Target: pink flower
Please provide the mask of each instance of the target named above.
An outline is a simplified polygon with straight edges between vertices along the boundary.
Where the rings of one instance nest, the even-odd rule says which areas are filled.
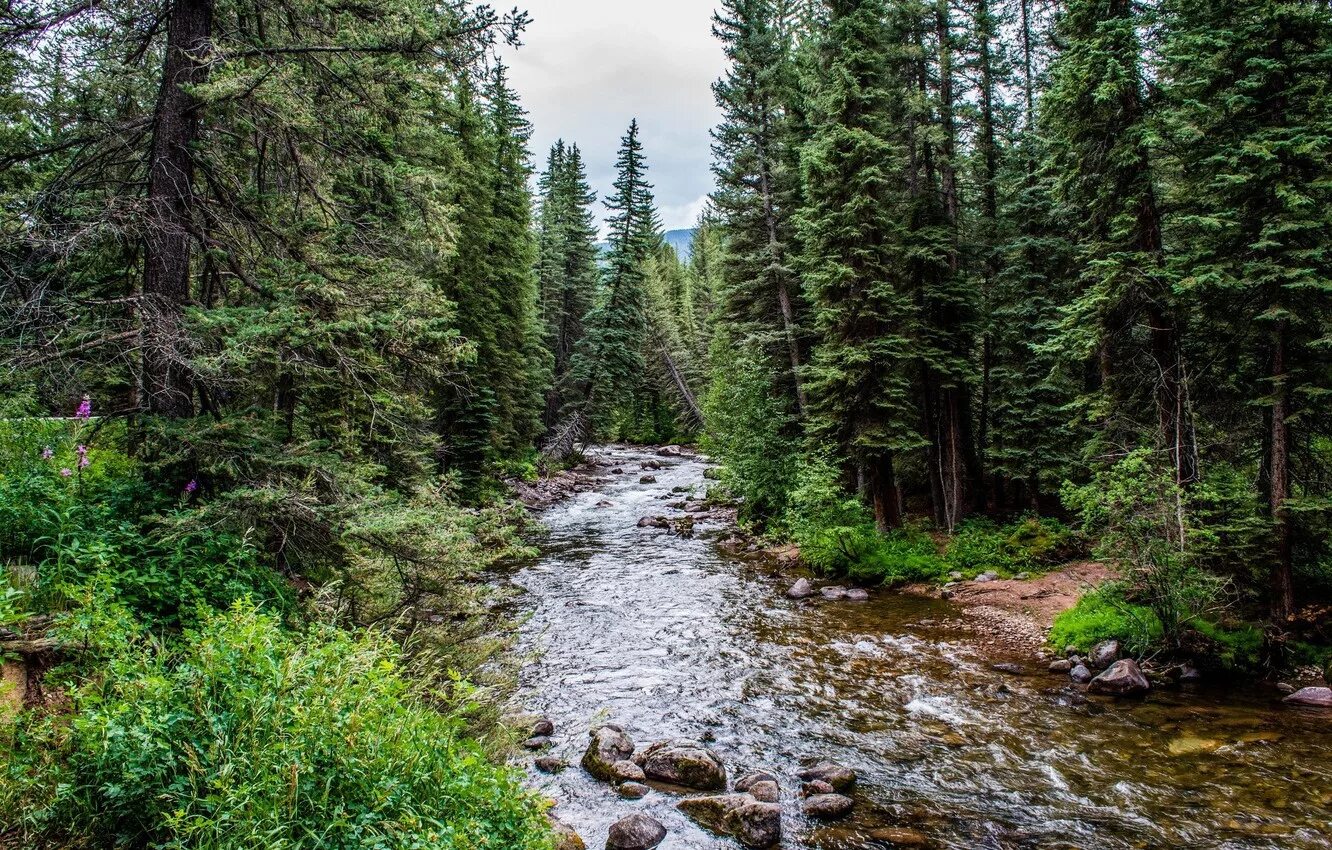
[[[90,396],[84,395],[75,413],[75,418],[86,420],[90,418],[92,411],[92,405]]]
[[[80,456],[78,463],[78,467],[81,469],[85,468],[90,465],[90,459],[85,454]]]
[[[60,475],[63,477],[69,477],[73,475],[73,471],[67,467],[60,470]]]
[[[88,449],[86,445],[81,444],[76,447],[76,453],[81,457],[85,457],[88,453]]]
[[[53,459],[54,454],[54,450],[49,446],[47,446],[42,450],[41,455],[42,459],[47,460]]]

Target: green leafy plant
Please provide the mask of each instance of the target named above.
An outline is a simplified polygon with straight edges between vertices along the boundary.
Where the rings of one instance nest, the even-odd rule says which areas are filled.
[[[494,766],[485,752],[462,735],[470,691],[460,686],[447,693],[423,691],[402,675],[400,651],[385,637],[316,625],[304,636],[285,630],[278,618],[239,602],[228,611],[208,614],[178,644],[169,646],[146,638],[121,642],[103,672],[76,685],[70,693],[76,713],[70,718],[36,718],[13,740],[0,793],[0,827],[33,839],[83,836],[81,846],[108,848],[129,845],[221,850],[281,846],[296,850],[338,847],[546,850],[551,842],[538,805],[509,770]]]

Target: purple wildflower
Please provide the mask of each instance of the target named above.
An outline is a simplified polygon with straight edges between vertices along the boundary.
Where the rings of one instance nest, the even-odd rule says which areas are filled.
[[[73,471],[67,467],[60,470],[60,475],[63,477],[69,477],[73,475]]]
[[[41,451],[41,456],[43,460],[49,460],[53,458],[54,454],[53,447],[47,446]]]
[[[78,467],[81,469],[85,468],[90,465],[90,460],[86,454],[80,456],[78,463]]]
[[[188,495],[193,493],[198,489],[198,484],[196,480],[192,479],[185,485],[184,489],[184,493]]]
[[[79,419],[86,420],[90,418],[92,411],[92,405],[90,396],[84,395],[75,413],[75,417]]]
[[[88,453],[88,447],[80,443],[76,448],[76,453],[81,457],[85,457]]]

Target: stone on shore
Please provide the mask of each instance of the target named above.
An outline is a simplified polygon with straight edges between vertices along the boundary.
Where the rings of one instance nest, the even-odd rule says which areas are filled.
[[[1073,682],[1080,684],[1085,684],[1089,682],[1093,679],[1094,675],[1085,664],[1076,664],[1069,673]]]
[[[555,838],[555,850],[585,850],[586,846],[580,835],[571,827],[548,813],[547,817]]]
[[[1284,703],[1294,705],[1318,707],[1332,707],[1332,688],[1324,687],[1306,687],[1287,696],[1283,699]]]
[[[656,819],[641,813],[635,813],[614,823],[610,828],[605,850],[649,850],[659,845],[667,835],[666,829]]]
[[[594,777],[603,781],[613,782],[621,779],[616,767],[618,762],[630,760],[634,754],[635,746],[632,740],[617,726],[608,724],[594,729],[590,734],[591,740],[581,762],[582,766]]]
[[[1089,691],[1093,693],[1104,694],[1120,697],[1137,696],[1147,693],[1152,687],[1134,659],[1123,659],[1116,662],[1090,682]]]
[[[654,743],[636,758],[648,778],[692,789],[712,791],[726,789],[726,771],[719,757],[699,742],[681,739],[671,739]]]
[[[1088,662],[1091,667],[1098,669],[1107,668],[1121,658],[1122,648],[1119,640],[1108,640],[1095,645],[1088,657]]]
[[[679,802],[676,807],[705,829],[715,834],[736,838],[743,847],[759,849],[776,846],[781,841],[781,807],[773,803],[761,801],[748,792],[722,795],[689,798]]]
[[[1068,659],[1058,659],[1050,663],[1049,667],[1049,671],[1053,673],[1069,673],[1073,668],[1073,662]]]

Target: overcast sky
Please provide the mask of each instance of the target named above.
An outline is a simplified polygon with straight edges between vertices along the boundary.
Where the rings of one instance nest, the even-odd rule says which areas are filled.
[[[691,227],[712,187],[709,131],[719,118],[709,85],[723,72],[724,57],[710,30],[715,0],[517,0],[534,18],[525,35],[523,48],[502,54],[535,129],[531,148],[536,166],[542,169],[550,147],[559,137],[578,144],[583,151],[591,183],[601,199],[611,190],[618,144],[632,117],[637,117],[663,223],[666,229]]]

